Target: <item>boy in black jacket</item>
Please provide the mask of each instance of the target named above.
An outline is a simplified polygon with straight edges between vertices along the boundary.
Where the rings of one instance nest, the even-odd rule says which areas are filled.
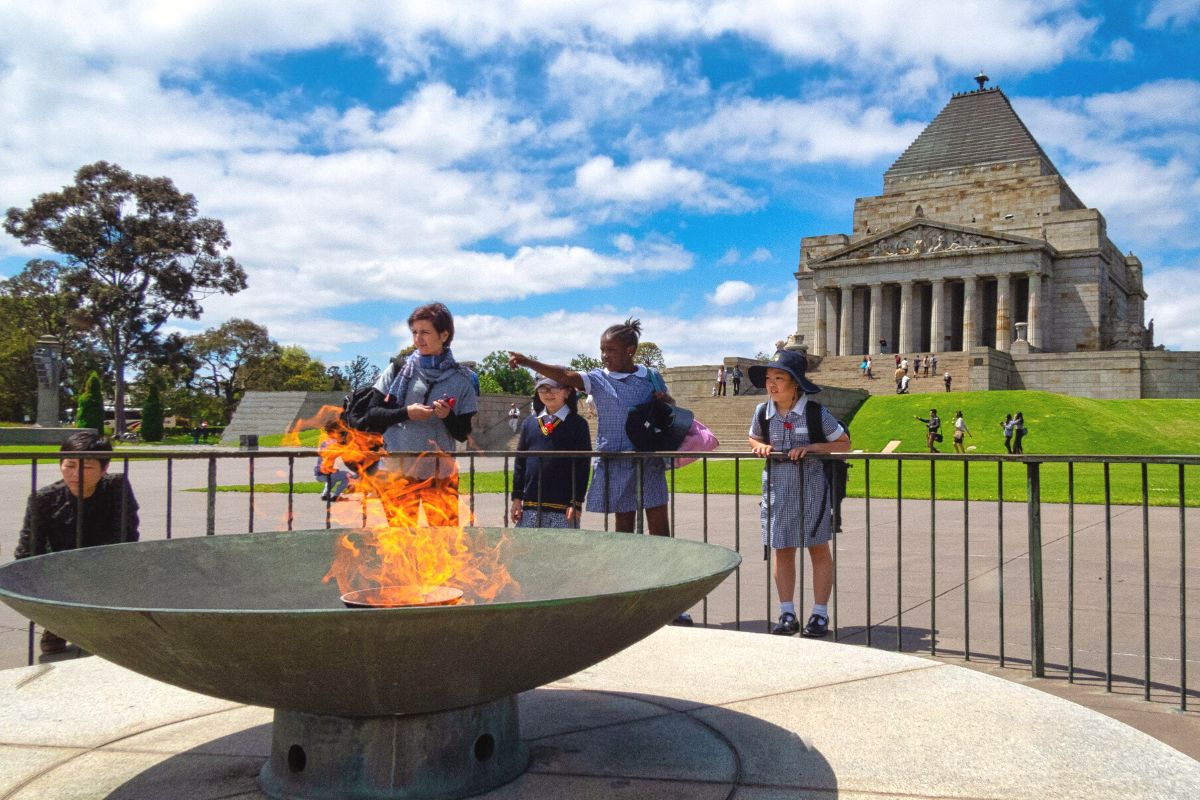
[[[589,478],[589,459],[585,457],[561,457],[519,456],[515,461],[511,517],[517,527],[577,528]],[[552,451],[590,451],[592,447],[588,423],[576,411],[577,397],[575,391],[549,378],[542,377],[536,382],[534,402],[535,414],[525,418],[521,424],[517,450],[521,452]]]

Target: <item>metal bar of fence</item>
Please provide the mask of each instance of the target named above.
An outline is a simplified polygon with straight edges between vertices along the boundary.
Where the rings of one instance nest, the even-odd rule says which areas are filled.
[[[670,501],[669,516],[670,534],[673,538],[676,534],[676,470],[672,469],[670,472],[671,478],[669,492],[669,503]]]
[[[896,517],[897,521],[896,540],[896,651],[902,650],[902,616],[903,612],[902,593],[902,557],[903,549],[902,536],[903,524],[902,501],[902,483],[903,463],[897,463],[896,492]]]
[[[476,466],[475,457],[473,454],[469,456],[469,471],[471,488],[469,502],[470,521],[473,526],[475,524],[476,480]]]
[[[770,611],[771,599],[772,566],[771,559],[772,523],[772,497],[774,490],[772,479],[772,463],[769,455],[765,461],[766,483],[767,487],[766,494],[766,542],[763,547],[763,556],[766,563],[766,578],[765,582],[766,590],[766,628],[769,633],[771,629],[771,615]]]
[[[707,544],[709,540],[708,490],[708,458],[704,456],[701,460],[702,466],[702,541]],[[702,601],[702,621],[703,625],[708,625],[708,598],[706,594]],[[676,532],[673,524],[670,532],[673,537]],[[674,470],[672,470],[672,480],[674,481]]]
[[[1004,506],[1003,461],[997,461],[997,547],[998,581],[998,648],[999,666],[1004,667],[1006,663],[1005,641],[1004,584],[1003,512]]]
[[[1045,677],[1045,653],[1042,568],[1040,479],[1040,464],[1036,462],[1027,462],[1028,555],[1029,564],[1031,671],[1034,677]]]
[[[206,508],[206,535],[210,536],[215,535],[216,486],[217,470],[217,461],[215,457],[208,457]]]
[[[1149,507],[1148,468],[1146,464],[1141,464],[1142,509],[1143,583],[1143,666],[1144,670],[1143,691],[1143,699],[1149,701],[1151,684],[1150,574],[1149,535]]]
[[[866,617],[866,643],[869,648],[872,643],[872,609],[871,530],[870,501],[871,497],[870,478],[870,469],[871,461],[868,459],[863,461],[864,473],[864,503],[865,525],[865,575],[866,597],[865,609]]]
[[[936,622],[936,601],[937,597],[936,578],[936,469],[937,461],[931,458],[929,463],[930,469],[930,605],[930,656],[936,656],[937,627]]]
[[[970,525],[969,500],[969,462],[963,460],[963,603],[964,625],[964,660],[971,661],[970,634]]]
[[[295,456],[288,456],[288,482],[286,523],[288,532],[293,530],[294,520],[294,474]]]
[[[165,539],[172,539],[173,509],[173,469],[174,459],[168,458],[166,462],[167,473],[166,478],[166,496],[165,500],[166,504]]]
[[[252,455],[247,461],[248,469],[249,494],[248,503],[248,531],[254,533],[255,501],[255,459]]]
[[[509,524],[509,519],[510,515],[509,510],[511,506],[509,484],[509,457],[505,455],[503,463],[503,527],[507,528]]]
[[[40,521],[37,512],[37,507],[35,503],[31,521],[30,540],[30,550],[31,554],[37,554],[39,550]],[[28,624],[27,645],[27,664],[32,665],[34,661],[35,624],[31,619]],[[31,484],[30,497],[36,496],[37,490],[37,474],[38,460],[35,456],[31,461]]]
[[[1106,462],[1103,467],[1105,526],[1105,611],[1106,618],[1105,657],[1105,678],[1106,690],[1112,692],[1113,638],[1112,611],[1112,530],[1111,507],[1111,490],[1109,466]]]
[[[803,467],[800,463],[794,466],[798,473],[799,505],[800,512],[799,519],[801,534],[801,546],[793,554],[793,558],[798,562],[795,566],[797,577],[797,586],[793,587],[797,593],[791,598],[799,602],[798,610],[802,611],[805,600],[805,550],[804,543],[808,539],[809,521],[805,518],[806,496],[806,482],[803,478]],[[799,619],[804,619],[802,612]],[[813,522],[814,526],[819,523]]]
[[[1179,581],[1180,657],[1180,709],[1187,712],[1187,629],[1186,606],[1186,577],[1187,573],[1186,540],[1185,485],[1184,466],[1181,462],[1178,467],[1180,564]]]
[[[129,467],[130,459],[124,458],[122,464],[122,478],[123,482],[119,516],[120,522],[120,528],[119,541],[125,543],[128,529],[129,515],[130,482]]]
[[[1000,640],[1000,666],[1004,667],[1004,462],[996,461],[996,559],[997,605],[1000,610],[1000,631],[996,634]]]
[[[1074,464],[1068,462],[1068,580],[1067,585],[1068,599],[1068,682],[1074,684],[1075,589],[1075,549]]]
[[[640,458],[636,460],[636,501],[635,510],[635,532],[640,535],[645,534],[644,493],[644,468],[645,460]]]
[[[735,551],[740,555],[741,551],[740,530],[740,458],[734,458],[734,531]],[[735,571],[735,629],[741,631],[741,585],[740,562]],[[674,519],[672,519],[672,528],[674,531]],[[674,508],[674,496],[672,510]]]

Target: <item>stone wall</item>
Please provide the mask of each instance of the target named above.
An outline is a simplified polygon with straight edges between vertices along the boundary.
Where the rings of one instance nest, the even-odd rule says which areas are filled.
[[[1146,351],[1117,351],[1078,353],[1004,353],[987,348],[977,348],[971,352],[970,380],[973,390],[1036,390],[1097,399],[1175,399],[1200,398],[1200,352]]]

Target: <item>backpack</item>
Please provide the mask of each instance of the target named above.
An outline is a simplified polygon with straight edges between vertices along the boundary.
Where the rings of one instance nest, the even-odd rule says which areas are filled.
[[[367,433],[382,434],[387,426],[373,425],[366,420],[368,414],[374,389],[372,385],[367,385],[347,393],[344,398],[342,410],[339,416],[341,421],[347,428]]]
[[[832,487],[837,526],[840,530],[840,503],[845,496],[848,483],[848,472],[851,466],[847,461],[840,460],[823,460],[822,465],[826,479]],[[806,427],[812,443],[826,443],[821,414],[823,406],[810,398],[805,404]],[[765,402],[760,408],[758,415],[759,428],[769,440],[769,433]],[[840,420],[836,421],[849,435],[849,426]]]

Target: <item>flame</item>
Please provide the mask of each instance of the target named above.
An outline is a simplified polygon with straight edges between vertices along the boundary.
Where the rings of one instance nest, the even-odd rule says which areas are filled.
[[[328,470],[336,469],[339,460],[356,474],[348,491],[360,494],[361,509],[351,504],[336,504],[333,509],[340,522],[356,525],[366,518],[378,520],[372,527],[347,533],[337,539],[332,564],[322,582],[335,581],[342,594],[371,590],[389,605],[431,604],[457,590],[462,593],[461,603],[490,602],[503,591],[520,589],[505,565],[502,554],[508,543],[505,538],[491,544],[480,532],[468,530],[458,524],[433,524],[460,520],[457,468],[452,456],[441,452],[423,453],[416,461],[451,462],[451,477],[414,480],[395,472],[369,470],[383,455],[382,436],[349,429],[338,420],[339,408],[325,405],[313,419],[299,421],[285,437],[285,443],[299,444],[298,431],[305,427],[322,427],[329,420],[338,422],[334,440],[321,451],[322,466]]]

